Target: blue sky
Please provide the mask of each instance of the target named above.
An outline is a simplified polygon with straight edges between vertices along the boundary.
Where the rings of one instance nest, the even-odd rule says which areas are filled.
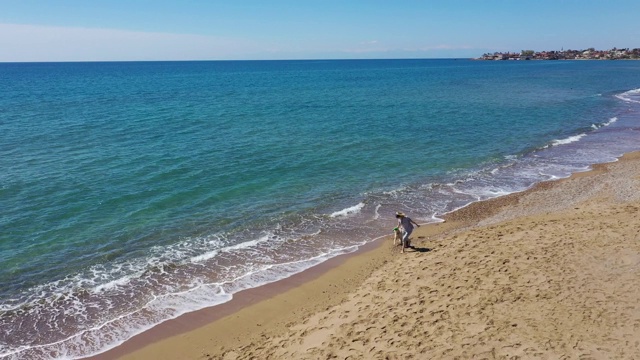
[[[170,1],[70,0],[0,0],[0,61],[226,60],[235,59],[334,59],[371,58],[455,58],[476,57],[486,52],[503,51],[571,49],[626,47],[640,48],[640,0],[387,0],[287,0]]]

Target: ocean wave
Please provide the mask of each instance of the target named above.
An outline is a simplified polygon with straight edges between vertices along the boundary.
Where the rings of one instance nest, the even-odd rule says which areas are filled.
[[[359,203],[357,205],[343,209],[342,210],[331,213],[329,216],[333,218],[347,216],[353,214],[359,213],[361,210],[365,205],[364,203]]]
[[[595,131],[596,130],[600,128],[609,126],[617,121],[619,119],[616,117],[612,117],[607,122],[599,124],[592,124],[591,128],[592,127]]]
[[[578,135],[568,137],[564,139],[560,139],[551,141],[551,146],[555,146],[568,144],[579,141],[584,137],[587,135],[583,133]]]
[[[374,211],[374,220],[376,220],[380,218],[380,215],[379,210],[382,206],[382,204],[377,204]]]
[[[159,323],[172,319],[184,314],[230,301],[237,292],[284,279],[321,263],[336,256],[353,252],[366,243],[364,241],[353,245],[334,249],[309,258],[277,264],[267,265],[249,270],[237,277],[221,283],[204,284],[179,292],[160,294],[152,298],[144,305],[132,311],[125,312],[118,316],[50,343],[44,344],[23,345],[12,349],[8,348],[0,348],[0,357],[6,357],[11,359],[28,358],[45,358],[65,359],[97,355],[121,344],[128,339],[151,328]]]
[[[615,95],[615,97],[626,102],[635,103],[640,103],[640,88],[636,88],[638,89],[634,89]]]

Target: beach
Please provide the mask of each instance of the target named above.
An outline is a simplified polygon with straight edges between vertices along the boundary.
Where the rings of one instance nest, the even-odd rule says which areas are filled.
[[[576,174],[566,179],[541,183],[526,191],[476,203],[447,215],[445,223],[422,226],[412,234],[414,248],[403,254],[392,243],[390,235],[358,253],[341,257],[288,279],[239,294],[215,315],[216,307],[169,321],[95,358],[150,359],[327,359],[520,358],[631,359],[640,357],[640,308],[638,304],[640,263],[640,152],[626,154],[617,162],[595,165],[591,171]]]

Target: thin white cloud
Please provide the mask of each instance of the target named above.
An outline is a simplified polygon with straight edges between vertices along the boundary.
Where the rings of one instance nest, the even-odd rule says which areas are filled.
[[[112,29],[61,27],[13,24],[0,24],[0,61],[7,62],[38,61],[107,61],[130,60],[178,60],[223,59],[237,58],[245,53],[254,52],[255,48],[246,40],[187,34],[142,32]]]
[[[411,47],[401,48],[381,47],[383,46],[375,47],[360,47],[347,49],[342,52],[349,53],[359,54],[366,53],[383,53],[426,53],[434,51],[451,50],[472,50],[477,48],[466,45],[458,45],[438,44],[440,45],[429,46]]]
[[[367,40],[348,48],[335,47],[331,44],[308,44],[303,48],[296,48],[290,44],[275,42],[270,43],[253,41],[249,39],[240,39],[198,35],[132,31],[116,29],[63,27],[13,24],[0,24],[0,62],[78,61],[128,61],[151,60],[224,60],[247,59],[293,59],[316,58],[373,58],[466,56],[462,51],[466,50],[470,56],[475,56],[474,47],[446,45],[424,46],[394,46],[378,40]]]

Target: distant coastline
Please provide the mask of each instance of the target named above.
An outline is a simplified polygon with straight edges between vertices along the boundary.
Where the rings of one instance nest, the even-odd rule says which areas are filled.
[[[609,50],[597,50],[593,48],[589,48],[584,50],[571,50],[549,51],[545,51],[523,50],[519,53],[515,52],[502,52],[486,53],[474,60],[640,60],[640,48],[631,49],[627,48],[619,49],[615,47]]]

